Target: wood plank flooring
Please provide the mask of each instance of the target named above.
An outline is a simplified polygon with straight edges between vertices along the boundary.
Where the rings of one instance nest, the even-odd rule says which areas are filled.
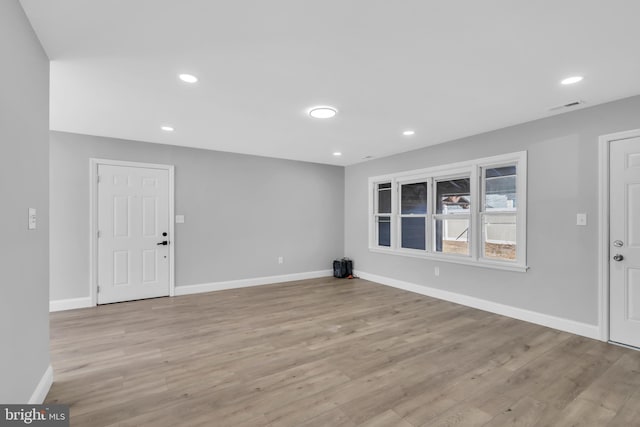
[[[46,402],[71,404],[71,426],[249,426],[293,427],[328,426],[407,427],[430,426],[640,426],[640,353],[616,346],[361,280],[343,280],[326,278],[203,294],[123,303],[51,314],[51,344],[55,381]]]

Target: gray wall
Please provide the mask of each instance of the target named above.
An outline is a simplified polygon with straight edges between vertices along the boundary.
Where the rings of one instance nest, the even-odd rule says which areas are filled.
[[[2,202],[0,213],[0,270],[1,274],[0,299],[0,403],[27,403],[49,364],[48,276],[49,270],[48,219],[48,170],[49,166],[48,127],[49,62],[17,0],[2,0],[0,4],[0,56],[4,61],[0,69],[0,157],[2,164],[0,171],[0,194]],[[38,215],[38,229],[27,231],[27,213],[29,207],[36,208]]]
[[[89,297],[89,161],[90,157],[175,165],[175,212],[186,216],[185,224],[175,224],[176,287],[186,285],[324,270],[331,269],[330,260],[343,255],[344,168],[324,165],[91,136],[56,132],[51,133],[51,300]],[[279,256],[284,256],[284,265],[276,263]]]
[[[345,254],[354,259],[354,268],[360,271],[445,290],[594,325],[598,322],[597,292],[598,194],[598,136],[605,134],[640,128],[640,95],[615,102],[560,115],[385,158],[347,167],[345,178]],[[510,272],[369,252],[367,222],[367,177],[518,151],[528,150],[528,207],[527,254],[530,271],[523,273]],[[588,227],[576,227],[576,215],[579,211],[588,213]],[[440,277],[435,277],[434,268],[440,266]]]

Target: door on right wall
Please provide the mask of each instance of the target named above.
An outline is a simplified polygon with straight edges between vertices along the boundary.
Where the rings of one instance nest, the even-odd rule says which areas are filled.
[[[640,348],[640,137],[630,138],[610,142],[610,231],[609,267],[610,275],[610,340],[616,342]]]

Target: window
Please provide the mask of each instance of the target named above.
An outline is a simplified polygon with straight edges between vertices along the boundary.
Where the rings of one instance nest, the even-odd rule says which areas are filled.
[[[526,152],[521,152],[414,171],[370,178],[370,250],[388,253],[429,258],[452,262],[519,271],[526,271],[525,233],[526,229]]]
[[[412,249],[425,250],[427,239],[426,232],[427,228],[426,224],[428,207],[427,208],[428,201],[427,197],[428,189],[428,185],[426,181],[421,182],[400,184],[400,228],[401,242],[400,247],[408,249]]]
[[[490,167],[482,169],[483,186],[482,227],[482,254],[484,258],[514,261],[517,257],[517,203],[516,180],[516,165],[511,165],[502,167]]]
[[[444,180],[436,180],[436,215],[434,215],[435,235],[435,251],[443,253],[469,255],[469,248],[471,193],[470,176]]]
[[[379,246],[387,247],[391,247],[391,226],[392,204],[391,182],[386,183],[381,183],[376,185],[376,208],[375,212],[376,221],[377,237],[376,241]]]

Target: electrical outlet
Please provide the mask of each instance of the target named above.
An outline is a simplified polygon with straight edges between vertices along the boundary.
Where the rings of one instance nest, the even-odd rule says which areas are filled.
[[[279,256],[278,259],[278,264],[283,264],[284,262],[284,258],[283,256]]]
[[[576,219],[576,225],[581,226],[586,226],[587,224],[587,214],[585,213],[578,213]]]

